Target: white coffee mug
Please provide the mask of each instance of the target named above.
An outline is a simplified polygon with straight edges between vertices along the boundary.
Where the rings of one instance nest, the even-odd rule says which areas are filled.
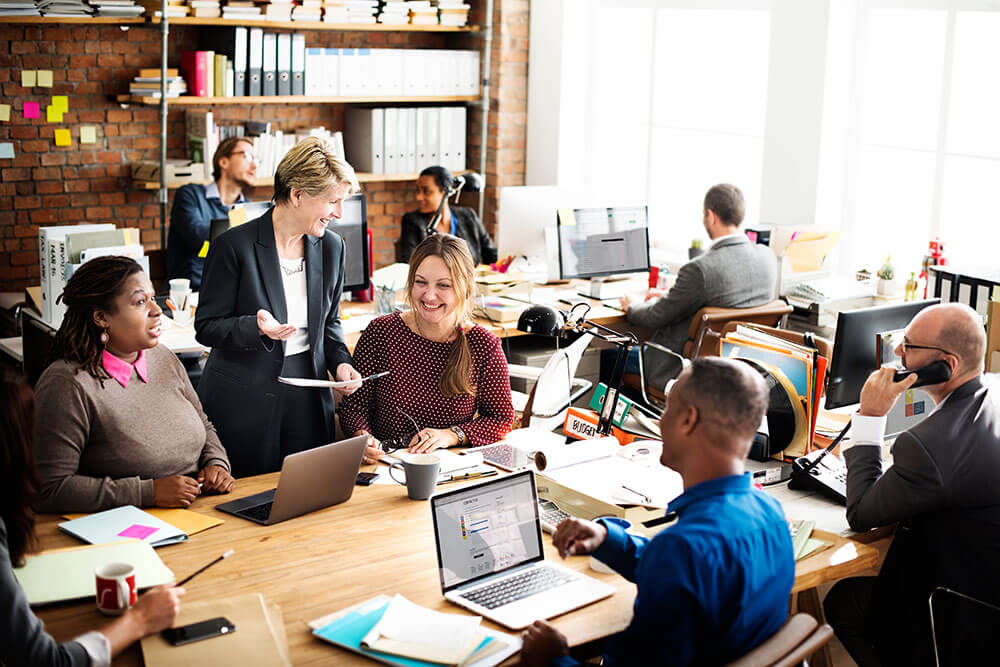
[[[101,565],[95,569],[96,589],[96,604],[99,611],[105,615],[116,616],[123,614],[137,601],[137,592],[135,570],[131,564],[119,562],[114,562]]]

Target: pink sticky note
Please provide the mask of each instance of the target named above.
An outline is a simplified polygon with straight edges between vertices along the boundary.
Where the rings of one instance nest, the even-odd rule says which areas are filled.
[[[118,533],[118,536],[129,538],[134,538],[142,540],[146,538],[159,530],[158,528],[138,524],[134,524]]]
[[[36,119],[40,117],[40,106],[38,102],[25,102],[23,109],[24,118],[29,119]]]

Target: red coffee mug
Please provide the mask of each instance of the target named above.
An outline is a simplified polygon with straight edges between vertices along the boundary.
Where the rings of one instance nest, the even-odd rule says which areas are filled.
[[[95,571],[96,585],[96,603],[98,610],[106,615],[113,616],[121,615],[137,602],[137,592],[134,566],[127,563],[109,563],[97,567]]]

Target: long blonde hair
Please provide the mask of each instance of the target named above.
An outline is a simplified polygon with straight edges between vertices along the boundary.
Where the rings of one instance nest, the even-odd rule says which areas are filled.
[[[412,299],[412,292],[417,269],[426,258],[432,256],[440,257],[448,267],[455,293],[458,297],[457,316],[458,336],[452,343],[444,370],[439,381],[439,388],[443,395],[450,398],[459,395],[470,395],[475,393],[475,387],[470,381],[469,375],[472,362],[472,354],[468,340],[466,323],[471,320],[473,300],[472,293],[474,286],[474,262],[466,242],[454,236],[443,234],[433,234],[422,241],[414,250],[410,259],[406,290],[406,299],[415,317],[419,317]]]

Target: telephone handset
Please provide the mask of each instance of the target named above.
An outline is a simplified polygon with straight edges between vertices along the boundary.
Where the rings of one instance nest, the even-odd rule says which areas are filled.
[[[894,374],[893,382],[899,382],[911,375],[916,374],[918,379],[912,386],[914,388],[946,382],[951,378],[951,367],[943,360],[938,360],[928,365],[918,369],[910,369],[898,371]]]

